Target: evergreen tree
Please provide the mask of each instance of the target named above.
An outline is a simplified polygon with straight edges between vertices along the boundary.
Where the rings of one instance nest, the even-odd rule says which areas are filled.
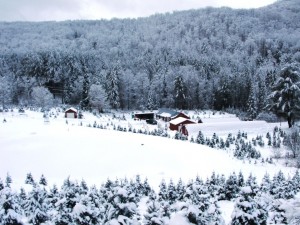
[[[11,187],[12,180],[11,176],[7,173],[5,181],[5,186],[9,188]]]
[[[36,184],[33,177],[31,173],[28,173],[26,176],[25,184],[29,184],[34,186]]]
[[[40,185],[47,186],[47,181],[44,175],[42,173],[39,183]]]
[[[230,200],[237,197],[239,192],[240,188],[238,184],[238,180],[236,175],[234,171],[229,177],[226,182],[225,189],[225,198],[228,200]]]
[[[176,186],[177,198],[177,200],[182,201],[184,197],[185,191],[185,185],[184,185],[182,180],[180,177]]]
[[[2,180],[1,179],[0,177],[0,191],[4,189],[4,185]]]
[[[167,184],[166,186],[165,180],[162,180],[159,186],[158,199],[158,201],[167,201],[168,199]]]
[[[12,191],[9,187],[4,187],[0,192],[0,223],[4,225],[22,225],[21,219],[22,211],[17,201],[17,197]]]
[[[282,202],[279,200],[274,200],[272,203],[269,213],[268,224],[279,224],[281,225],[288,224],[286,215],[286,211],[285,210],[282,206]]]
[[[53,219],[52,220],[55,224],[60,225],[66,225],[74,223],[74,219],[72,215],[72,212],[74,207],[78,201],[76,193],[76,186],[74,182],[72,182],[68,177],[64,182],[60,191],[60,199],[59,201],[55,203],[55,210],[57,213]]]
[[[174,92],[175,104],[175,108],[181,109],[185,109],[186,107],[186,87],[183,79],[182,76],[178,75],[175,77],[174,86]]]
[[[253,83],[250,88],[250,93],[248,98],[247,107],[247,112],[249,116],[252,120],[256,118],[258,110],[257,105],[257,99],[254,86],[253,87]]]
[[[196,143],[204,145],[205,143],[205,139],[203,134],[200,130],[198,133],[198,135],[196,139]]]
[[[288,121],[288,127],[292,127],[295,119],[299,113],[300,107],[300,102],[299,98],[300,94],[300,68],[299,64],[293,63],[295,64],[290,64],[286,66],[281,70],[279,74],[279,78],[276,82],[272,88],[273,92],[269,96],[269,103],[267,107],[268,109],[281,116],[284,116]]]
[[[164,221],[164,220],[161,215],[161,206],[157,200],[154,192],[151,192],[148,200],[146,203],[147,209],[145,214],[144,215],[143,224],[148,225],[161,225],[165,224]]]
[[[264,193],[268,194],[270,192],[271,186],[271,182],[270,175],[267,173],[266,173],[263,178],[261,183],[260,190]]]
[[[119,70],[120,70],[119,66],[113,66],[108,72],[106,76],[106,87],[107,99],[110,105],[113,109],[117,109],[119,108],[121,104],[120,103],[119,84]]]
[[[107,200],[105,204],[105,217],[103,223],[109,225],[118,224],[118,223],[126,225],[133,224],[137,223],[139,219],[138,211],[137,210],[137,206],[132,197],[128,195],[128,193],[125,189],[118,186],[116,186],[116,187],[112,189],[111,195],[107,198]]]
[[[262,77],[258,76],[258,89],[257,104],[257,108],[258,112],[262,112],[264,109],[267,103],[267,88],[265,82],[260,78]]]
[[[88,195],[83,195],[79,201],[80,202],[76,203],[73,209],[72,214],[73,219],[75,223],[75,224],[82,225],[94,225],[99,224],[99,213],[96,209]]]
[[[267,211],[260,203],[256,201],[255,196],[256,194],[252,188],[248,186],[244,186],[246,187],[241,188],[241,195],[237,200],[232,214],[232,218],[231,225],[267,225],[268,212]]]
[[[28,197],[25,203],[25,213],[28,219],[29,223],[31,223],[35,225],[38,225],[44,223],[49,219],[47,213],[46,197],[47,195],[45,190],[42,190],[37,184],[37,187],[36,185],[30,193],[29,191]]]
[[[176,202],[177,198],[178,198],[178,194],[176,190],[175,186],[172,179],[171,179],[167,188],[167,192],[169,204],[171,205]]]
[[[239,187],[243,187],[244,185],[244,177],[242,172],[240,171],[238,175],[238,185]]]

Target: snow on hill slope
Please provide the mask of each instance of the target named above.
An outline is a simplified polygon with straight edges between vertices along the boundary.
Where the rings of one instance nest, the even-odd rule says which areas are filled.
[[[79,180],[84,179],[91,185],[99,185],[109,178],[132,178],[138,174],[147,178],[154,189],[158,189],[158,185],[164,178],[167,182],[171,179],[176,181],[181,177],[184,181],[193,180],[197,174],[204,179],[210,176],[213,171],[227,176],[231,173],[242,171],[246,177],[251,173],[258,177],[258,183],[267,171],[271,176],[281,170],[287,175],[293,175],[296,168],[288,168],[278,164],[252,164],[233,158],[223,150],[213,149],[206,146],[166,138],[109,130],[103,130],[79,125],[81,120],[69,119],[67,124],[61,113],[56,119],[51,118],[49,123],[45,123],[41,113],[27,112],[27,114],[9,113],[0,115],[6,118],[7,122],[0,125],[0,177],[4,178],[8,172],[13,178],[13,185],[17,188],[24,185],[25,176],[29,171],[38,179],[43,173],[51,184],[55,183],[59,186],[69,176],[73,179]],[[216,123],[206,121],[205,132],[218,132],[218,126],[225,133],[225,126],[228,120],[220,120]],[[249,122],[244,127],[244,123],[233,118],[230,128],[251,127],[252,123],[256,129],[261,129],[264,122]],[[98,119],[90,113],[83,122],[92,121]],[[271,125],[266,125],[266,129],[271,129]]]

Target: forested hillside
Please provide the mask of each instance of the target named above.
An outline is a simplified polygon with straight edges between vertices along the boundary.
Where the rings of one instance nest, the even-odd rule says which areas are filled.
[[[107,100],[107,106],[117,109],[150,109],[160,107],[168,107],[184,109],[217,109],[235,108],[246,111],[253,104],[258,112],[262,111],[266,103],[266,97],[280,69],[288,64],[300,62],[300,5],[298,0],[281,0],[270,6],[257,9],[243,10],[235,10],[228,8],[209,8],[164,14],[158,14],[146,18],[85,21],[45,22],[22,22],[0,23],[0,96],[2,104],[31,104],[33,88],[40,86],[47,87],[59,102],[90,107],[93,95],[100,95]]]

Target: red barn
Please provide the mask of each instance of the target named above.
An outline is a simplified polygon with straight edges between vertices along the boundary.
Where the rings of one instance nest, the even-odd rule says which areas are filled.
[[[168,122],[175,119],[179,117],[183,117],[184,118],[189,119],[191,118],[182,112],[179,112],[169,109],[162,108],[161,110],[160,108],[156,115],[156,118],[159,119],[164,120],[162,121]]]
[[[77,118],[77,110],[74,108],[72,107],[70,108],[65,111],[65,118]]]
[[[188,132],[185,126],[186,125],[191,124],[195,124],[197,123],[189,119],[182,117],[177,117],[177,118],[170,121],[170,127],[169,125],[170,130],[178,131],[185,135],[188,135]]]

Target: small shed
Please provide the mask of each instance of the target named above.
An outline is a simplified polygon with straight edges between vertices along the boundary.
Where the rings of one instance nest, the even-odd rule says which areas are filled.
[[[161,110],[160,108],[156,115],[156,118],[159,119],[164,120],[162,121],[168,122],[175,119],[179,117],[183,117],[184,118],[189,119],[191,118],[182,112],[180,112],[169,109],[162,108]]]
[[[154,119],[154,113],[152,112],[143,112],[139,113],[135,113],[134,115],[134,119],[141,120]]]
[[[195,124],[197,123],[189,119],[182,117],[177,117],[177,118],[170,121],[170,127],[169,125],[170,130],[177,131],[178,131],[185,135],[188,135],[188,132],[186,128],[186,125],[191,124]]]
[[[77,118],[77,114],[78,114],[77,110],[74,108],[72,107],[68,109],[65,111],[65,118]]]

